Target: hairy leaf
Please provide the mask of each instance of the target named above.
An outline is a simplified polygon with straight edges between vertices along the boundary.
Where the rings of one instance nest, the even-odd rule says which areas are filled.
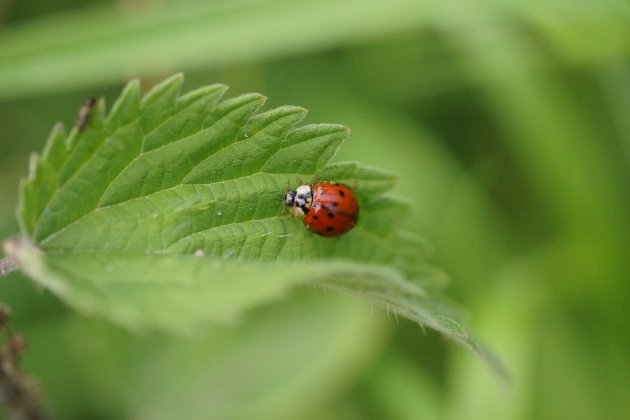
[[[24,238],[14,254],[24,272],[80,311],[101,315],[132,329],[161,329],[181,333],[192,332],[209,322],[227,322],[249,307],[279,297],[297,285],[312,284],[350,294],[383,307],[462,342],[484,356],[488,356],[457,320],[453,311],[430,295],[442,282],[439,272],[426,263],[423,241],[397,227],[409,209],[403,201],[384,195],[397,179],[389,172],[351,162],[329,163],[350,130],[335,124],[299,125],[307,111],[294,105],[261,111],[266,97],[253,93],[222,100],[227,87],[215,84],[180,96],[182,75],[175,75],[141,98],[138,82],[130,82],[108,114],[102,101],[95,105],[84,128],[74,128],[67,136],[61,126],[55,126],[41,157],[32,158],[30,176],[22,183],[19,216]],[[300,220],[289,217],[281,198],[287,187],[317,179],[344,182],[355,191],[362,208],[358,227],[339,238],[322,238],[306,230]]]

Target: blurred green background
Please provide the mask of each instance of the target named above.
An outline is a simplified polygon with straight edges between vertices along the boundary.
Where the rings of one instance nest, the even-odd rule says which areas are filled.
[[[434,261],[452,276],[448,292],[468,309],[472,327],[501,354],[513,377],[508,387],[471,354],[433,334],[352,299],[304,289],[282,302],[252,311],[237,325],[217,327],[192,341],[158,335],[132,336],[99,320],[81,318],[17,273],[1,279],[0,298],[14,309],[13,329],[25,334],[30,345],[23,362],[26,371],[40,380],[48,413],[62,419],[156,418],[499,419],[575,419],[630,418],[630,4],[623,0],[528,1],[504,0],[390,0],[382,3],[359,0],[59,0],[0,0],[0,239],[18,232],[14,214],[19,179],[26,174],[29,153],[41,150],[49,130],[57,120],[72,126],[79,105],[87,96],[104,96],[110,105],[128,78],[140,77],[144,88],[179,70],[186,72],[188,90],[215,81],[230,85],[232,95],[256,90],[270,96],[269,105],[296,104],[310,108],[308,122],[339,122],[354,130],[338,157],[386,167],[401,176],[395,193],[411,200],[415,212],[404,224],[428,238],[436,249]]]

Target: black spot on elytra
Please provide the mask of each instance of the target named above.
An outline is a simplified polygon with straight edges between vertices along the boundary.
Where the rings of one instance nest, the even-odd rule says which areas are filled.
[[[341,196],[341,197],[345,197],[345,194],[343,190],[339,189],[338,191]]]
[[[314,214],[313,219],[318,220],[319,220],[319,218],[316,214],[315,216]]]
[[[330,212],[328,213],[327,214],[328,218],[334,218],[334,214]]]
[[[334,227],[332,226],[328,226],[326,229],[327,232],[332,232],[334,229]]]
[[[331,206],[336,207],[337,207],[338,203],[337,202],[333,202],[332,201]]]

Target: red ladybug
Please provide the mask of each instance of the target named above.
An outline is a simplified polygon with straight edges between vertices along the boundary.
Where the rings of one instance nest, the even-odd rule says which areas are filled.
[[[304,217],[303,221],[306,228],[320,235],[327,237],[339,236],[352,229],[357,222],[359,213],[359,205],[350,188],[345,185],[334,182],[319,182],[312,185],[303,185],[294,190],[287,191],[284,196],[285,204],[290,207],[292,216],[297,217]]]

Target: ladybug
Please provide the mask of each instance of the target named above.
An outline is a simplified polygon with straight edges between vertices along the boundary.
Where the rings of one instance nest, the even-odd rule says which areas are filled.
[[[334,182],[318,182],[311,185],[301,185],[295,190],[289,190],[284,195],[284,203],[290,207],[291,215],[295,217],[303,217],[304,224],[308,230],[325,237],[339,236],[351,230],[357,222],[359,213],[359,205],[354,195],[348,186]]]

